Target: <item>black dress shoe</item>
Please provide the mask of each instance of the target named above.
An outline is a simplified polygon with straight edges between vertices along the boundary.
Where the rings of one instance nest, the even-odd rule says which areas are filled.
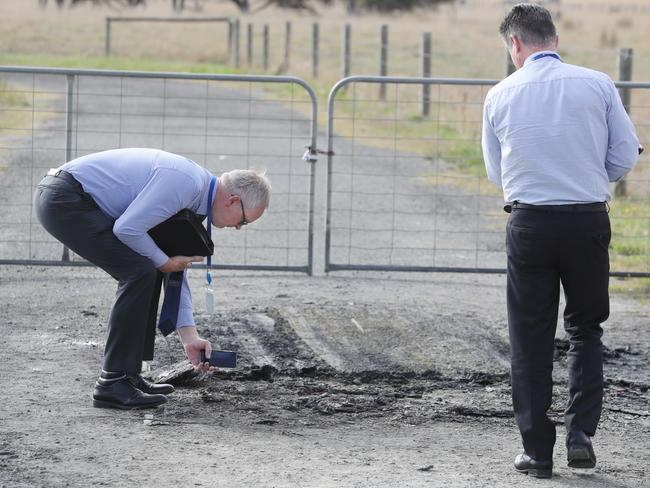
[[[143,393],[133,385],[127,376],[123,376],[121,379],[113,380],[115,379],[108,380],[100,377],[96,382],[93,394],[93,406],[99,408],[113,408],[126,410],[137,409],[154,408],[168,401],[164,395]]]
[[[168,384],[158,384],[152,383],[146,380],[140,375],[133,375],[128,378],[134,386],[141,391],[148,394],[169,394],[175,391],[175,389],[172,385]]]
[[[552,461],[538,461],[528,456],[528,455],[524,453],[518,455],[515,459],[514,466],[517,471],[538,478],[551,478],[552,474]]]
[[[583,432],[580,431],[576,432],[571,432],[567,434],[567,458],[569,467],[576,468],[590,469],[596,467],[596,457],[592,445],[591,439]]]

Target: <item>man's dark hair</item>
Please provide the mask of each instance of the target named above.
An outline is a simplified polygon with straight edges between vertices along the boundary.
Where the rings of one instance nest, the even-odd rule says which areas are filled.
[[[522,3],[514,6],[502,22],[499,28],[499,32],[506,43],[510,46],[509,36],[514,35],[518,37],[522,43],[528,46],[545,46],[551,43],[555,40],[557,33],[550,12],[545,8],[538,5],[527,3]]]

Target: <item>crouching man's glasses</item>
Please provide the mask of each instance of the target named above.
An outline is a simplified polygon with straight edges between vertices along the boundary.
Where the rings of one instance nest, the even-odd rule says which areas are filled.
[[[247,219],[245,213],[243,203],[240,197],[240,202],[242,213],[242,220],[239,222],[238,227],[242,227],[250,223]]]

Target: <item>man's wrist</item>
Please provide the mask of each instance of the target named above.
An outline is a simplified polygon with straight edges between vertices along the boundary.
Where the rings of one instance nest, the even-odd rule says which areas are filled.
[[[195,326],[186,326],[177,328],[177,333],[181,341],[184,345],[191,341],[199,338],[198,332]]]

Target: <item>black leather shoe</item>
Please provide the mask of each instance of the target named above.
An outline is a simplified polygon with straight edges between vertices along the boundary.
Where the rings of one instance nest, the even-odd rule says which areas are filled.
[[[120,379],[114,380],[108,380],[100,377],[96,382],[93,394],[93,406],[99,408],[113,408],[126,410],[137,409],[154,408],[168,401],[164,395],[156,394],[153,395],[144,393],[135,387],[131,382],[128,377],[125,376]]]
[[[518,455],[515,459],[514,466],[517,471],[538,478],[551,478],[552,474],[552,461],[538,461],[528,456],[528,455],[524,453]]]
[[[172,385],[168,384],[158,384],[152,383],[146,380],[140,375],[129,376],[129,379],[134,386],[141,391],[148,394],[169,394],[175,391],[175,389]]]
[[[584,432],[578,431],[580,432],[571,432],[567,434],[567,458],[569,467],[576,468],[590,469],[596,467],[596,457],[592,445],[591,439]]]

